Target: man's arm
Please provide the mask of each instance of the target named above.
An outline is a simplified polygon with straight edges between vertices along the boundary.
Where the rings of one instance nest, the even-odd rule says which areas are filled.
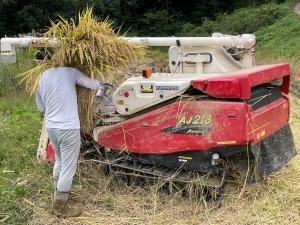
[[[90,78],[85,75],[77,69],[75,69],[74,77],[75,77],[76,84],[83,87],[95,90],[99,89],[101,86],[100,82],[96,80]]]
[[[36,95],[36,102],[38,109],[41,113],[45,113],[45,106],[43,102],[42,101],[39,91],[38,91]]]

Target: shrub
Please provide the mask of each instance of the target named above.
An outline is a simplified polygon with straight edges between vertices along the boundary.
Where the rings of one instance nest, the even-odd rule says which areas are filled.
[[[201,26],[194,26],[190,24],[185,24],[180,34],[184,35],[188,34],[192,36],[205,36],[210,35],[214,32],[218,32],[235,35],[245,33],[253,33],[261,28],[266,27],[272,24],[278,20],[284,17],[290,9],[285,5],[280,5],[272,3],[268,4],[264,4],[259,7],[253,7],[243,8],[236,10],[231,14],[227,14],[225,13],[217,15],[216,19],[214,21],[209,19],[204,18],[203,22]]]

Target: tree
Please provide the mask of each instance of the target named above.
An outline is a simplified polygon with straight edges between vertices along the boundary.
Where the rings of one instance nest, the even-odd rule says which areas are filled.
[[[11,36],[20,33],[26,33],[35,30],[41,32],[50,24],[50,19],[55,20],[60,15],[67,18],[75,18],[78,12],[87,6],[94,6],[94,13],[100,18],[104,18],[108,17],[114,21],[116,27],[122,26],[123,31],[128,31],[137,35],[173,35],[181,30],[184,24],[189,24],[189,26],[200,26],[205,20],[214,20],[216,16],[226,12],[230,12],[237,8],[263,4],[269,2],[274,2],[275,0],[226,0],[222,1],[216,0],[190,0],[188,1],[176,0],[95,0],[2,0],[0,3],[0,37],[6,34]],[[276,0],[282,3],[284,0]]]

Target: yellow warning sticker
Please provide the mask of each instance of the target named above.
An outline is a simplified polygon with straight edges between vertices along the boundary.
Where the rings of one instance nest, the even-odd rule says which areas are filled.
[[[218,145],[227,145],[236,144],[236,141],[220,141],[222,142],[217,142]]]
[[[266,133],[265,130],[263,130],[257,133],[257,139],[259,139],[265,136]]]

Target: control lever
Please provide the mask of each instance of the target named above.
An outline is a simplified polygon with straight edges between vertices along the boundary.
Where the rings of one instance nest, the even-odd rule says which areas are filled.
[[[112,85],[108,83],[103,83],[99,89],[97,90],[96,95],[98,98],[101,104],[101,109],[100,109],[102,114],[110,114],[115,112],[116,110],[116,108],[112,100],[112,96],[110,96],[108,92],[113,88],[113,85]]]
[[[107,83],[103,83],[97,91],[96,94],[97,97],[102,98],[100,97],[104,98],[108,98],[109,96],[107,92],[109,92],[107,91],[113,88],[113,86],[111,84]]]

